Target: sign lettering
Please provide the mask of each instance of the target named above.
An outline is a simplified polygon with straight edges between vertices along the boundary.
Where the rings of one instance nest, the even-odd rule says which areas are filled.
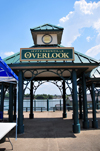
[[[52,60],[52,61],[55,60],[74,60],[74,48],[72,47],[63,47],[65,48],[61,48],[55,49],[57,48],[49,49],[51,48],[45,49],[47,48],[42,49],[36,48],[21,48],[20,51],[20,61],[40,61],[47,60],[45,61],[49,60],[47,61]]]

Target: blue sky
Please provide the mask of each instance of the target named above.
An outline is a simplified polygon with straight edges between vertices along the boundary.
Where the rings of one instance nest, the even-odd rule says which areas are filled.
[[[73,46],[75,50],[87,55],[88,55],[98,60],[100,59],[100,1],[95,0],[77,0],[79,1],[71,0],[72,1],[66,0],[52,0],[48,1],[44,0],[31,0],[27,1],[27,0],[16,1],[12,0],[0,0],[0,55],[3,59],[4,58],[19,51],[21,47],[22,48],[29,47],[33,45],[33,42],[31,34],[30,29],[43,24],[48,23],[61,26],[64,27],[64,30],[62,38],[62,45],[67,46]],[[39,93],[48,93],[50,88],[46,89],[45,88],[45,84],[44,84],[36,91]],[[54,93],[54,94],[59,94],[59,90],[56,88],[53,89],[54,86],[50,86],[51,94]],[[54,92],[55,89],[55,93]]]

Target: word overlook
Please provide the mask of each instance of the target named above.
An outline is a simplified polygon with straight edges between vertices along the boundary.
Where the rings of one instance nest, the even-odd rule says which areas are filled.
[[[21,49],[20,54],[20,59],[21,61],[26,60],[35,60],[33,61],[38,60],[60,60],[58,59],[62,60],[60,59],[64,60],[68,59],[69,61],[69,59],[73,60],[73,49]]]

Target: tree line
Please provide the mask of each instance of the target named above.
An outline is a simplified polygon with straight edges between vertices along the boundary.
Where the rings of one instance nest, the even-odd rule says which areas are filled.
[[[36,99],[53,99],[53,96],[48,94],[49,95],[45,94],[38,94],[33,97]]]
[[[34,99],[53,99],[53,95],[47,94],[49,95],[45,94],[36,94],[38,95],[34,95]],[[24,97],[30,97],[30,94],[24,94]],[[7,98],[9,98],[9,93],[6,93],[5,96]]]

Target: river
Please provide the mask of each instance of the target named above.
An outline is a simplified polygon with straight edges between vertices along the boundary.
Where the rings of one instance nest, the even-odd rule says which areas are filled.
[[[36,100],[34,101],[33,99],[33,107],[36,107],[36,110],[39,110],[37,111],[41,110],[41,107],[47,108],[47,100]],[[62,99],[50,99],[49,102],[49,109],[51,109],[51,111],[54,106],[55,108],[55,105],[60,105],[60,100],[61,100],[61,104],[63,104],[63,100]],[[30,106],[30,100],[24,100],[23,103],[23,109],[25,112],[26,108],[29,110]],[[5,99],[4,102],[4,110],[8,110],[9,108],[9,100]]]

